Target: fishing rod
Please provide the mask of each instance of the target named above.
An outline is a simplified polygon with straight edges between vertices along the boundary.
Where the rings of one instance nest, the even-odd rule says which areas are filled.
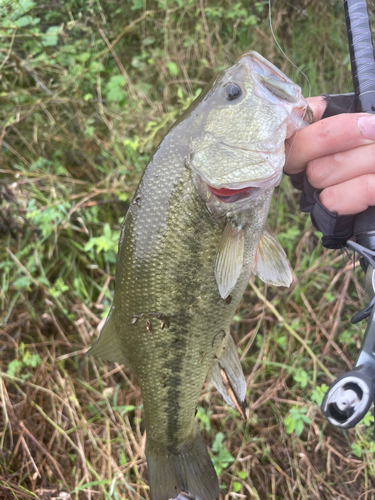
[[[330,422],[337,427],[345,429],[352,428],[364,418],[375,398],[375,244],[375,206],[371,206],[365,211],[355,217],[353,229],[353,241],[347,240],[346,246],[360,255],[361,266],[366,274],[366,289],[370,296],[370,302],[367,306],[352,317],[351,322],[353,324],[369,317],[361,348],[354,369],[343,374],[333,382],[326,393],[321,406],[323,413]],[[344,0],[345,14],[352,72],[354,94],[346,95],[346,109],[331,114],[336,114],[344,112],[365,112],[375,114],[375,57],[369,17],[366,0]],[[335,100],[343,102],[343,96],[327,96]]]

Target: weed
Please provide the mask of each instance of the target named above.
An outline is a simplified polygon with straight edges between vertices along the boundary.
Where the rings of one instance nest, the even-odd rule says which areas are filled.
[[[291,435],[294,431],[298,437],[301,435],[304,429],[305,424],[309,424],[312,422],[306,414],[308,409],[304,408],[300,408],[296,406],[291,409],[288,415],[284,420],[287,432]]]
[[[226,447],[223,442],[224,438],[224,434],[221,432],[217,433],[214,441],[212,445],[212,453],[213,451],[212,460],[217,474],[219,476],[223,469],[227,468],[231,463],[235,460]]]

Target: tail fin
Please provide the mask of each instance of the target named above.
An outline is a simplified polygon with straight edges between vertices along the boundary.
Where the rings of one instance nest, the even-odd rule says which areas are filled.
[[[219,494],[218,480],[216,475],[215,470],[202,437],[197,428],[196,433],[193,439],[181,447],[174,453],[147,448],[146,453],[148,468],[149,480],[152,500],[166,500],[175,499],[182,490],[198,500],[213,500],[217,498]]]

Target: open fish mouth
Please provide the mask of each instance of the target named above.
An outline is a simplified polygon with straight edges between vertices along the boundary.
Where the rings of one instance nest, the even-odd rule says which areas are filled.
[[[238,189],[234,189],[222,188],[218,189],[211,187],[213,186],[208,185],[209,189],[213,195],[225,203],[232,203],[248,198],[252,195],[254,195],[262,189],[258,187],[251,187],[253,186]]]
[[[206,182],[207,187],[212,195],[213,195],[221,201],[225,203],[234,203],[241,200],[257,197],[260,194],[266,189],[272,189],[279,184],[281,178],[282,172],[275,172],[274,174],[261,180],[234,185],[228,184],[217,187],[212,186],[210,183]]]

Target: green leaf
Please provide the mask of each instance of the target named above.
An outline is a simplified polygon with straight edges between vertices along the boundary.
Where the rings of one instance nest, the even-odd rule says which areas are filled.
[[[120,455],[119,462],[120,466],[126,465],[127,463],[126,455],[125,454],[123,450],[121,448],[120,450]]]
[[[124,85],[126,81],[123,75],[112,75],[110,79],[108,83],[107,82],[107,87],[111,88],[112,87],[118,87]]]
[[[320,406],[322,403],[324,395],[328,389],[328,386],[325,384],[320,385],[322,386],[318,386],[312,391],[310,399],[315,402]]]
[[[374,421],[374,417],[371,413],[370,411],[369,411],[362,420],[361,424],[362,423],[367,426],[369,426],[373,425]]]
[[[65,285],[65,284],[62,278],[58,278],[55,283],[53,287],[49,288],[49,291],[50,295],[56,298],[57,298],[66,291],[69,290],[69,286]]]
[[[131,6],[131,10],[139,10],[143,9],[143,0],[132,0],[133,5]]]
[[[20,0],[16,2],[12,2],[12,3],[17,5],[17,6],[13,12],[12,16],[13,20],[17,19],[21,16],[22,16],[30,10],[35,6],[35,3],[31,0]]]
[[[30,15],[26,15],[28,16],[23,16],[19,18],[15,21],[15,25],[19,27],[23,27],[27,26],[31,24],[33,19]]]
[[[126,81],[122,75],[115,75],[111,77],[106,86],[106,96],[108,101],[119,102],[123,100],[125,96],[125,91],[123,87]]]
[[[212,445],[212,449],[213,451],[218,453],[222,448],[223,446],[224,434],[221,432],[219,432],[215,437],[215,439]]]
[[[134,405],[125,405],[123,406],[112,406],[113,410],[117,411],[123,416],[127,413],[134,411],[135,407]]]
[[[305,388],[307,385],[309,378],[308,373],[305,371],[301,369],[298,369],[293,376],[294,381],[298,383],[302,387],[300,388]]]
[[[236,494],[237,493],[241,490],[241,483],[235,481],[233,484],[233,490]]]
[[[44,37],[43,38],[43,44],[46,46],[53,46],[57,45],[58,41],[58,34],[60,34],[62,30],[60,26],[50,26],[47,30]]]
[[[23,364],[21,361],[14,359],[16,360],[12,360],[8,365],[7,372],[6,372],[8,375],[15,376],[22,370]]]
[[[147,37],[143,39],[142,44],[145,46],[152,44],[155,42],[155,39],[151,37]]]
[[[116,87],[118,88],[112,88],[107,91],[106,96],[108,101],[111,102],[119,102],[123,100],[124,99],[124,95],[123,92],[120,87]]]
[[[82,53],[77,55],[76,57],[77,61],[84,63],[90,59],[91,55],[91,53],[89,52],[84,52]]]
[[[302,434],[304,426],[304,421],[303,423],[302,419],[299,419],[295,421],[295,431],[298,437],[299,436]]]
[[[171,61],[167,63],[167,67],[171,76],[177,76],[179,74],[179,70],[177,64]]]
[[[294,430],[299,437],[302,433],[304,428],[305,423],[310,425],[310,419],[306,416],[307,408],[300,408],[296,406],[291,409],[288,416],[284,419],[284,423],[286,427],[287,433],[291,434]]]
[[[289,416],[284,419],[284,423],[286,426],[287,433],[290,434],[294,431],[295,425],[295,420],[290,416]]]
[[[357,443],[352,443],[351,447],[354,455],[360,458],[362,454],[363,450],[361,446]]]
[[[179,87],[177,91],[177,94],[180,100],[184,99],[183,98],[183,90]]]
[[[32,353],[28,350],[24,355],[22,361],[25,366],[29,366],[30,367],[35,368],[41,364],[42,360],[39,354]]]
[[[108,223],[105,223],[103,230],[103,235],[98,237],[91,238],[86,244],[83,251],[89,252],[92,248],[96,247],[96,251],[99,253],[103,251],[106,252],[110,251],[117,252],[118,243],[119,231],[114,231],[112,232]]]
[[[27,288],[30,286],[31,282],[31,280],[26,276],[21,276],[13,282],[13,286],[19,289]]]

